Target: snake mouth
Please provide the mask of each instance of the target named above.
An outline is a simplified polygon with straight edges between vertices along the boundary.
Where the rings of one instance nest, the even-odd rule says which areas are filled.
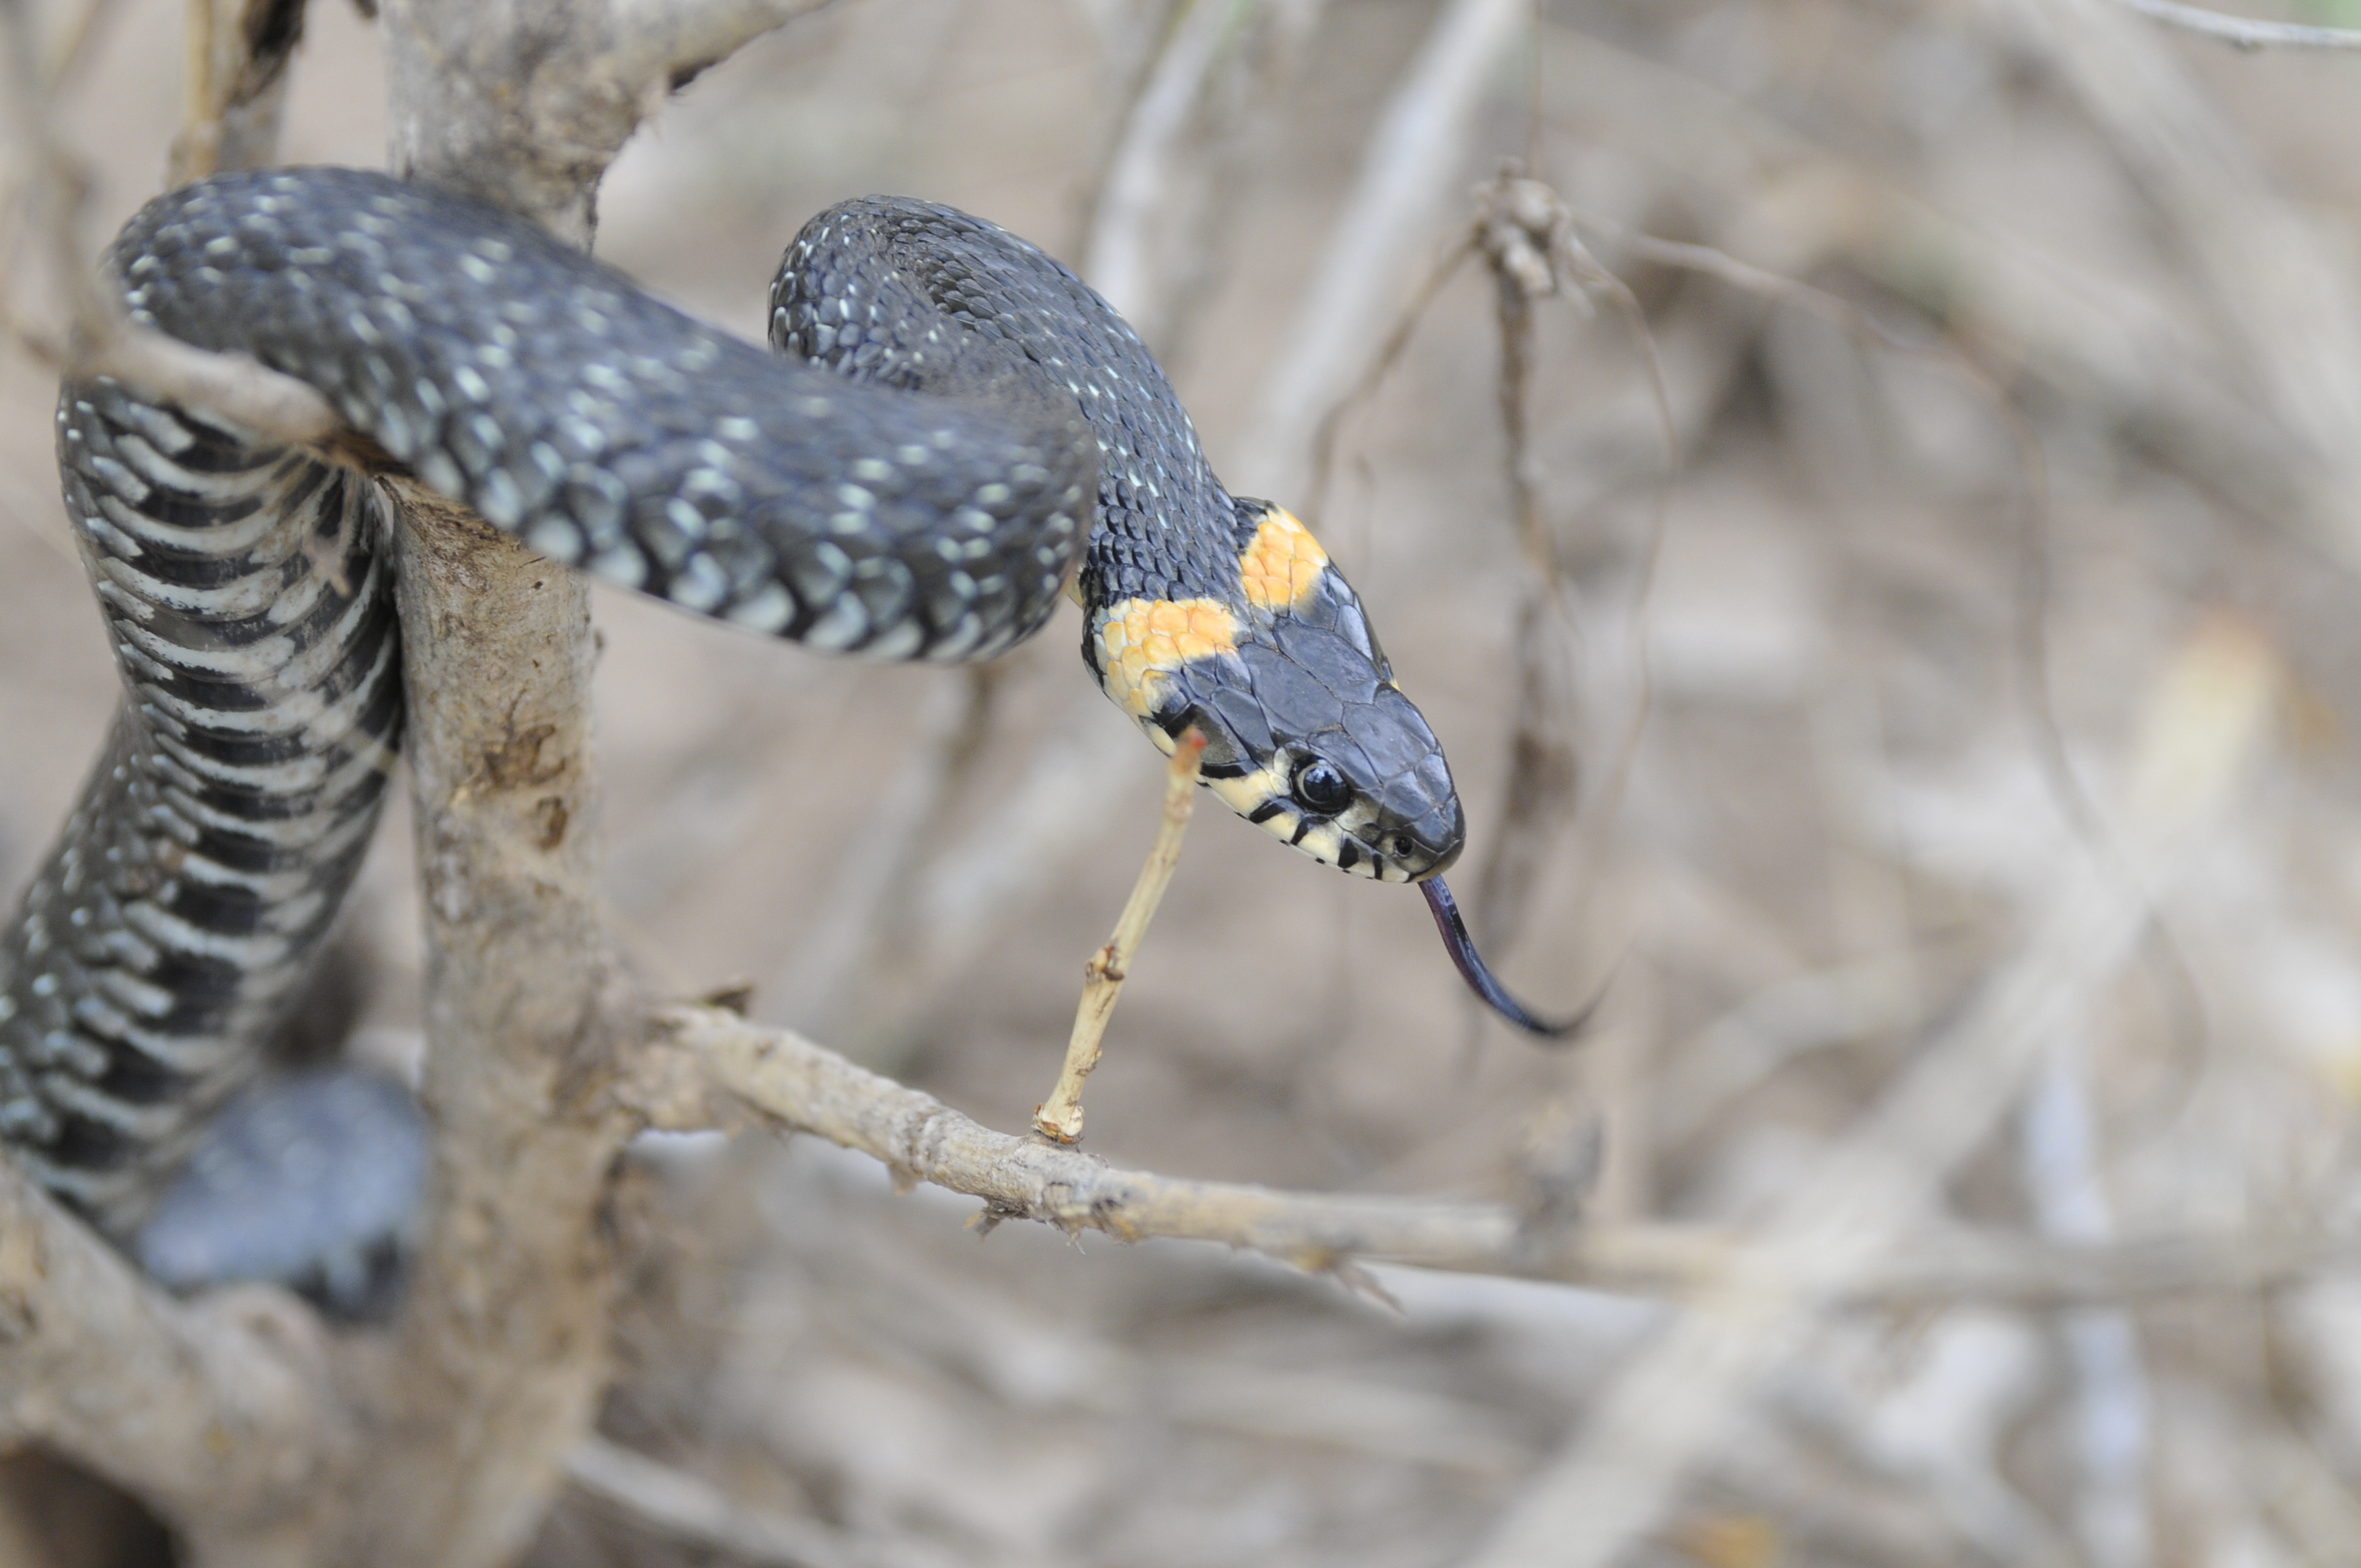
[[[1409,828],[1385,822],[1377,808],[1358,800],[1333,816],[1307,811],[1291,799],[1284,759],[1239,776],[1207,778],[1205,786],[1240,816],[1312,859],[1352,875],[1383,883],[1411,883],[1436,874],[1456,859],[1458,845],[1455,840],[1440,852],[1427,849]]]

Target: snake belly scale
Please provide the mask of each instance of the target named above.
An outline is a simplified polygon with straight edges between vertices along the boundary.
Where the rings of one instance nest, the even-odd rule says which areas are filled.
[[[1206,781],[1234,809],[1319,860],[1379,881],[1430,879],[1458,853],[1465,826],[1439,743],[1395,682],[1356,596],[1308,532],[1280,508],[1224,492],[1161,371],[1126,323],[1071,273],[1027,243],[951,209],[904,199],[865,198],[823,213],[793,243],[772,291],[771,354],[689,318],[522,221],[467,199],[364,171],[318,169],[219,176],[157,199],[126,226],[110,258],[135,318],[204,349],[243,352],[315,388],[384,456],[537,552],[695,611],[838,654],[949,661],[990,657],[1038,629],[1065,588],[1085,607],[1084,657],[1109,696],[1168,751],[1192,724],[1207,735]],[[37,1178],[119,1238],[134,1231],[204,1120],[241,1081],[329,925],[366,845],[400,737],[401,692],[383,502],[367,473],[104,379],[66,385],[57,417],[65,502],[114,640],[126,701],[81,805],[0,946],[0,1138]]]

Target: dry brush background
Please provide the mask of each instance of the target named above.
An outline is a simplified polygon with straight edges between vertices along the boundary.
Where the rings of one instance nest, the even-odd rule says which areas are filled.
[[[2221,49],[2096,0],[1552,0],[1487,49],[1464,109],[1425,127],[1434,201],[1366,176],[1439,23],[1483,8],[1412,1],[841,0],[697,79],[641,134],[604,186],[598,251],[676,302],[757,337],[768,270],[804,217],[847,194],[909,191],[989,215],[1090,270],[1140,319],[1231,482],[1311,505],[1310,427],[1357,378],[1506,154],[1563,193],[1589,256],[1629,286],[1660,353],[1680,463],[1669,483],[1645,361],[1608,287],[1534,302],[1530,469],[1567,610],[1520,642],[1533,581],[1504,460],[1494,288],[1479,262],[1460,269],[1338,435],[1317,519],[1451,752],[1475,828],[1463,897],[1503,830],[1523,648],[1542,651],[1543,741],[1572,738],[1580,808],[1518,841],[1532,892],[1493,911],[1495,962],[1553,1009],[1609,987],[1587,1047],[1543,1054],[1473,1014],[1413,898],[1314,869],[1222,814],[1203,812],[1092,1083],[1091,1149],[1127,1167],[1294,1188],[1508,1201],[1538,1238],[1671,1223],[1727,1266],[1683,1292],[1627,1294],[1378,1266],[1361,1289],[1203,1246],[961,1229],[973,1205],[807,1143],[648,1140],[630,1241],[639,1251],[605,1435],[820,1533],[717,1546],[600,1499],[599,1449],[534,1548],[534,1563],[1538,1564],[1559,1563],[2268,1564],[2361,1562],[2361,1275],[2347,1275],[2361,1061],[2361,185],[2349,58]],[[985,676],[829,663],[599,592],[606,897],[656,990],[755,983],[754,1005],[1001,1128],[1020,1128],[1053,1077],[1083,959],[1118,909],[1156,817],[1157,761],[1077,670],[1072,614]],[[52,374],[12,345],[0,359],[0,887],[28,877],[102,733],[115,680],[60,518],[48,454]],[[68,132],[100,165],[93,236],[153,192],[178,119],[176,8],[123,0],[69,101]],[[322,4],[295,69],[286,158],[379,164],[384,96],[369,25]],[[396,823],[351,919],[373,981],[357,1051],[397,1065],[416,1051],[417,918]],[[1368,198],[1408,236],[1325,384],[1291,384],[1340,291],[1329,236]],[[133,1562],[68,1516],[18,1513],[0,1562]],[[1899,1247],[1993,1266],[1883,1288]]]

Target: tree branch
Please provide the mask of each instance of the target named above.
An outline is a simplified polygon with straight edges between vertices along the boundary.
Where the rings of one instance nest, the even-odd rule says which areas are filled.
[[[350,1445],[325,1385],[327,1362],[311,1314],[293,1299],[260,1288],[222,1293],[192,1307],[173,1301],[6,1162],[0,1160],[0,1435],[42,1442],[131,1489],[187,1533],[196,1559],[218,1563],[269,1561],[266,1538]]]
[[[533,218],[563,237],[586,246],[595,228],[597,187],[607,168],[663,93],[748,40],[816,7],[821,0],[611,0],[605,5],[545,0],[496,0],[479,5],[441,0],[387,0],[382,15],[390,84],[390,166],[401,176],[460,191]]]
[[[638,69],[672,85],[724,59],[752,39],[796,18],[830,5],[833,0],[611,0],[611,12],[619,37],[619,51]]]
[[[5,134],[0,178],[13,166],[21,183],[13,192],[0,186],[0,219],[15,208],[64,293],[69,327],[65,343],[34,345],[70,379],[108,375],[165,398],[208,409],[251,430],[302,444],[322,442],[343,425],[317,391],[245,356],[203,351],[130,320],[114,279],[92,268],[80,221],[89,181],[81,161],[59,142],[51,125],[47,73],[41,69],[22,0],[0,0],[0,134]]]
[[[1544,1230],[1504,1205],[1374,1196],[1298,1193],[1120,1169],[1080,1150],[990,1130],[928,1095],[868,1071],[790,1031],[757,1025],[722,1009],[682,1004],[655,1013],[650,1047],[617,1092],[653,1124],[684,1130],[728,1124],[731,1100],[785,1131],[808,1133],[882,1161],[904,1187],[923,1181],[984,1201],[983,1223],[1021,1219],[1133,1241],[1159,1237],[1224,1244],[1314,1271],[1347,1270],[1356,1260],[1385,1260],[1454,1271],[1559,1281],[1607,1291],[1680,1297],[1740,1288],[1738,1265],[1778,1272],[1740,1231],[1691,1225],[1640,1224]],[[1946,1229],[1896,1239],[1842,1281],[1837,1298],[1846,1307],[1905,1308],[1963,1299],[2037,1307],[2112,1302],[2169,1295],[2262,1290],[2361,1258],[2361,1238],[2323,1233],[2190,1234],[2089,1246]]]
[[[343,1562],[480,1565],[504,1561],[528,1539],[558,1481],[563,1457],[588,1427],[608,1373],[607,1323],[617,1266],[603,1216],[615,1157],[633,1126],[600,1095],[620,983],[592,892],[591,641],[588,585],[415,487],[403,486],[399,582],[417,851],[427,938],[425,1098],[437,1124],[430,1203],[387,1383],[375,1401],[386,1429]]]

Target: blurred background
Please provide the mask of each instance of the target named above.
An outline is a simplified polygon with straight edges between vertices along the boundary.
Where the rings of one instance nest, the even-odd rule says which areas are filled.
[[[1200,817],[1090,1085],[1090,1149],[1161,1173],[1326,1190],[1504,1200],[1547,1226],[1792,1237],[1873,1179],[1873,1234],[1939,1257],[1949,1238],[2024,1243],[2004,1288],[1930,1286],[1863,1303],[1805,1273],[1741,1388],[1680,1382],[1675,1299],[1388,1267],[1364,1290],[1203,1247],[961,1228],[973,1206],[827,1149],[755,1138],[649,1143],[621,1379],[602,1430],[764,1510],[820,1522],[840,1562],[885,1564],[2046,1564],[2361,1563],[2361,1271],[2349,1244],[2361,1058],[2361,59],[2223,48],[2100,0],[839,0],[701,75],[666,104],[606,181],[598,250],[674,302],[759,340],[767,278],[796,228],[834,200],[887,191],[950,202],[1025,234],[1106,289],[1164,358],[1224,477],[1302,511],[1356,583],[1401,678],[1446,742],[1473,828],[1455,882],[1504,976],[1546,1012],[1605,999],[1579,1048],[1541,1051],[1473,1009],[1411,894],[1335,875],[1212,807]],[[1055,1077],[1084,959],[1112,924],[1155,827],[1159,761],[1078,666],[1076,613],[984,672],[862,666],[758,641],[600,589],[606,893],[653,986],[686,994],[752,981],[754,1009],[1015,1132]],[[0,888],[14,897],[65,815],[115,702],[115,674],[60,513],[49,451],[54,374],[12,336],[0,349]],[[94,169],[92,247],[156,191],[179,114],[181,21],[167,0],[119,0],[61,107]],[[318,0],[291,88],[287,160],[381,165],[384,92],[370,24]],[[348,921],[371,997],[354,1050],[398,1067],[417,1052],[416,924],[399,805]],[[1449,269],[1507,158],[1564,201],[1528,196],[1558,288],[1506,313],[1483,246]],[[572,1494],[534,1550],[540,1566],[747,1562]],[[141,1560],[54,1498],[1,1543],[30,1563]],[[2154,1244],[2177,1260],[2169,1291],[2132,1271],[2053,1290],[2043,1259]],[[1662,1500],[1604,1548],[1551,1533],[1600,1487]],[[1529,368],[1521,468],[1502,422],[1504,318]],[[1895,1108],[1938,1069],[1970,1086],[1914,1124]],[[1925,1125],[1873,1168],[1843,1164],[1879,1135]],[[1638,1441],[1675,1406],[1694,1418],[1670,1448]],[[2361,21],[2327,0],[2280,20]],[[86,9],[46,0],[52,37]]]

